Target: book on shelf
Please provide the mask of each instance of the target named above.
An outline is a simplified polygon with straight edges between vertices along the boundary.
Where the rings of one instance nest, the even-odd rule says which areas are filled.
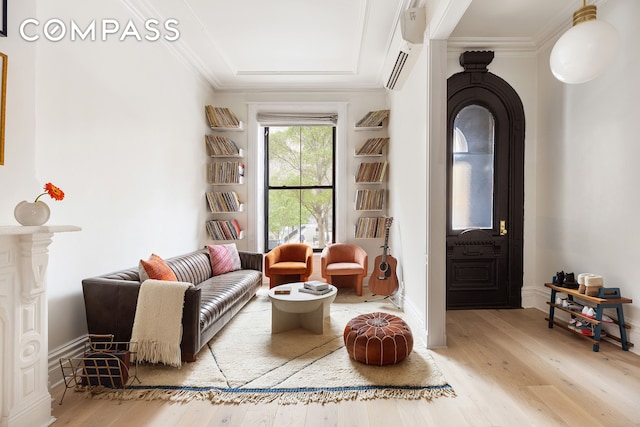
[[[236,144],[233,140],[225,136],[211,135],[206,135],[205,140],[207,151],[209,156],[240,156],[240,150]]]
[[[210,192],[206,193],[207,201],[211,212],[237,212],[241,211],[241,207],[242,205],[239,199],[237,192],[233,191],[222,191],[218,192]]]
[[[241,232],[241,229],[239,224],[237,220],[232,218],[231,223],[235,230],[236,234],[236,235],[240,236]]]
[[[379,210],[383,209],[385,196],[386,191],[383,189],[359,189],[356,191],[355,208],[357,210]]]
[[[358,155],[382,155],[384,148],[390,139],[389,137],[383,137],[381,138],[371,138],[366,140],[361,146],[357,148],[355,154]]]
[[[243,163],[236,161],[220,161],[218,162],[212,162],[208,164],[208,184],[241,183],[245,168]]]
[[[298,289],[299,292],[311,294],[316,295],[322,295],[331,292],[331,288],[327,288],[322,290],[318,290],[318,291],[303,287]]]
[[[384,182],[387,168],[388,162],[364,162],[360,163],[359,168],[356,175],[356,183],[375,183]]]
[[[240,128],[240,122],[237,117],[229,108],[225,107],[214,107],[208,104],[205,108],[206,117],[211,128]]]
[[[208,233],[213,240],[237,240],[241,238],[241,230],[237,221],[238,220],[232,219],[234,220],[212,220],[208,221],[206,225]]]
[[[329,286],[327,283],[319,281],[313,281],[309,282],[304,282],[303,288],[312,290],[316,291],[319,291],[324,290],[329,288]]]
[[[389,115],[390,110],[377,110],[368,112],[365,116],[356,123],[355,127],[381,127],[383,122]]]

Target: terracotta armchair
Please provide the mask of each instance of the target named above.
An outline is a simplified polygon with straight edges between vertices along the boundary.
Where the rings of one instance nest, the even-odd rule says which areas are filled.
[[[290,283],[307,281],[312,273],[313,265],[313,249],[309,245],[302,243],[292,243],[280,245],[274,248],[265,255],[265,269],[264,273],[270,280],[270,288],[286,283]]]
[[[365,250],[356,245],[344,243],[338,243],[325,247],[321,255],[321,275],[327,282],[339,287],[343,286],[354,287],[358,296],[362,296],[363,280],[368,272],[368,256]]]

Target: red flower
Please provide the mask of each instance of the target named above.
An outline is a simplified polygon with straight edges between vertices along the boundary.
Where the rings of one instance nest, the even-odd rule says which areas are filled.
[[[65,195],[63,191],[59,188],[49,182],[45,184],[44,188],[45,192],[42,193],[37,196],[34,202],[37,202],[40,197],[46,194],[47,194],[53,199],[58,201],[63,200]]]

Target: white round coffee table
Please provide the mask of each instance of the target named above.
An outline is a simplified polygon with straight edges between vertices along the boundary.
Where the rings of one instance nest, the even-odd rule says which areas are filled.
[[[320,295],[316,295],[299,291],[305,286],[303,282],[297,283],[283,284],[270,289],[268,295],[272,303],[272,333],[276,333],[300,327],[311,331],[317,334],[323,334],[324,324],[324,318],[330,316],[330,304],[335,300],[337,293],[337,288],[329,284],[330,292]],[[290,293],[279,293],[287,289],[291,290]]]

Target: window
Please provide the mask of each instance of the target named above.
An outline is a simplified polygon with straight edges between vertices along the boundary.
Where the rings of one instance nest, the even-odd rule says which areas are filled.
[[[265,160],[265,252],[281,244],[301,242],[309,244],[317,251],[321,251],[327,243],[333,242],[335,218],[335,126],[316,125],[312,126],[272,126],[264,128]]]
[[[477,105],[470,105],[463,108],[455,117],[453,134],[452,197],[451,222],[453,230],[462,230],[472,228],[489,229],[493,227],[494,183],[494,140],[495,124],[493,114],[484,107]]]

